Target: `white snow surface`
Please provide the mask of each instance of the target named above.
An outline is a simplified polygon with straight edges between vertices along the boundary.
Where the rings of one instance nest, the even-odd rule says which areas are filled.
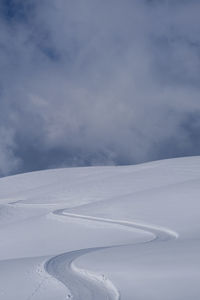
[[[60,300],[64,299],[83,300],[115,300],[119,299],[130,300],[200,300],[200,157],[189,157],[165,160],[131,166],[92,167],[56,169],[29,173],[6,177],[0,179],[0,300]]]

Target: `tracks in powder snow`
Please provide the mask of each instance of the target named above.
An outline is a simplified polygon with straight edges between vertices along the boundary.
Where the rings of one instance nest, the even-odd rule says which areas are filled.
[[[74,265],[74,261],[82,255],[96,251],[110,248],[126,246],[126,244],[119,245],[82,249],[61,254],[53,257],[45,263],[45,270],[52,276],[64,284],[70,291],[66,299],[74,299],[79,300],[83,299],[92,300],[115,300],[120,299],[120,294],[119,292],[112,282],[103,275],[98,275],[85,270],[79,269]],[[62,217],[81,219],[90,221],[114,224],[121,226],[130,227],[134,229],[138,229],[152,234],[153,238],[150,242],[168,241],[177,238],[178,234],[171,230],[165,228],[152,225],[128,221],[110,219],[69,213],[64,209],[60,209],[53,212],[53,214]]]

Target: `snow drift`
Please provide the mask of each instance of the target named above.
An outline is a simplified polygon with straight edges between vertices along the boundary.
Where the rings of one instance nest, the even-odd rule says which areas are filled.
[[[1,242],[0,259],[0,299],[4,300],[19,299],[23,300],[80,299],[88,300],[109,299],[120,299],[131,300],[136,299],[169,300],[200,299],[200,288],[199,284],[200,272],[199,268],[200,262],[200,199],[200,157],[183,158],[159,161],[134,166],[73,168],[48,170],[0,178],[0,238]]]

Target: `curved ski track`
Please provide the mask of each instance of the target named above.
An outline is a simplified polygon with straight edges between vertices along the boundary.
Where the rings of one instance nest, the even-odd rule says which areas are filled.
[[[64,284],[68,288],[69,292],[66,299],[85,300],[120,300],[120,293],[110,280],[103,275],[102,276],[82,270],[78,269],[73,263],[77,258],[85,254],[96,251],[110,248],[126,246],[131,244],[123,244],[119,245],[82,249],[65,253],[55,256],[46,262],[45,266],[45,270],[52,276]],[[82,219],[99,222],[115,224],[121,226],[132,227],[130,228],[138,229],[153,234],[154,238],[150,241],[146,241],[143,243],[166,241],[178,238],[178,234],[171,230],[165,228],[152,225],[120,220],[109,219],[69,213],[64,209],[60,209],[53,212],[53,214],[64,217]]]

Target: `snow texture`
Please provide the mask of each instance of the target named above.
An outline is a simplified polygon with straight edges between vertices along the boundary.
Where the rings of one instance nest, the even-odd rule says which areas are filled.
[[[0,238],[1,242],[0,261],[0,299],[5,300],[19,299],[24,300],[53,300],[57,299],[112,300],[122,299],[127,300],[184,300],[189,299],[200,300],[200,287],[199,283],[200,273],[200,222],[200,157],[187,157],[153,162],[134,166],[73,168],[48,170],[0,178]]]

